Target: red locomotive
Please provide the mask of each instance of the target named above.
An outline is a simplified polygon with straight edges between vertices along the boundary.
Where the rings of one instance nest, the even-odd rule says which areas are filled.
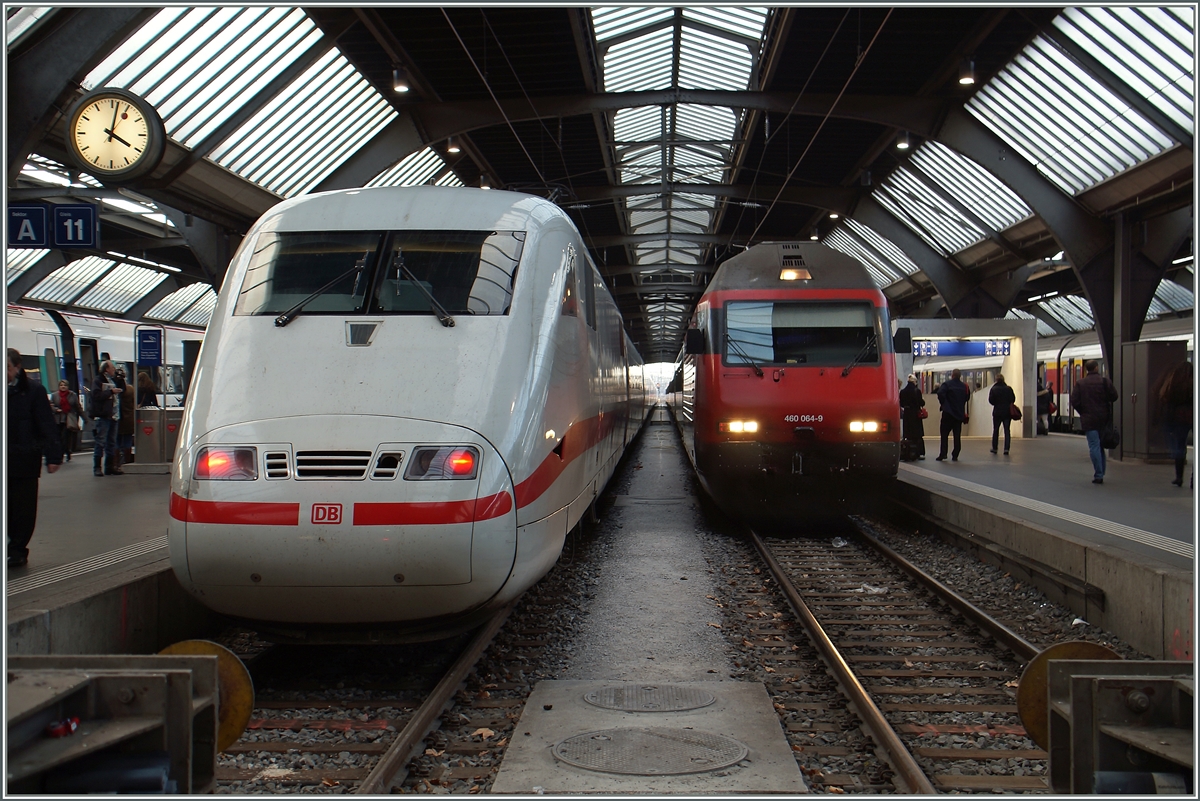
[[[726,512],[737,517],[791,517],[819,502],[867,493],[897,473],[901,437],[895,351],[911,349],[907,328],[892,336],[886,298],[860,263],[839,251],[814,243],[770,243],[753,247],[722,264],[697,305],[677,367],[670,404],[701,485]]]

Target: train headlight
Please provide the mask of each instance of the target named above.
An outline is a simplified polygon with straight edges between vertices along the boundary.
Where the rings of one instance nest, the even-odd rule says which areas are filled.
[[[851,421],[849,424],[849,430],[854,433],[872,433],[885,432],[889,429],[887,422],[866,421]]]
[[[723,433],[756,433],[758,430],[758,421],[746,420],[721,421],[718,425],[719,431]]]
[[[258,477],[257,462],[257,449],[252,447],[206,446],[199,449],[194,470],[194,478],[198,480],[254,480]]]
[[[477,477],[478,471],[479,454],[476,448],[465,446],[443,446],[439,447],[426,447],[414,449],[404,477],[408,480],[440,480],[473,479]]]

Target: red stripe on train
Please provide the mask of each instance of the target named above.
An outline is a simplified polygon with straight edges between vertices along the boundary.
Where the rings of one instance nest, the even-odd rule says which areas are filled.
[[[219,502],[188,500],[172,492],[169,511],[172,518],[190,523],[251,525],[298,525],[300,503]]]
[[[597,446],[615,430],[617,424],[625,419],[620,413],[614,412],[587,419],[572,425],[564,435],[557,452],[552,451],[526,480],[521,482],[514,488],[518,508],[522,508],[536,501],[557,479],[572,461]]]
[[[355,503],[353,510],[353,525],[433,525],[478,522],[502,516],[513,509],[512,497],[506,491],[494,495],[474,500],[448,502],[410,503]]]

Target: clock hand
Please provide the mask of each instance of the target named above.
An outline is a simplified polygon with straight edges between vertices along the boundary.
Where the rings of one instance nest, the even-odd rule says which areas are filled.
[[[113,132],[117,124],[119,105],[114,106],[114,113],[113,120],[109,129],[105,129],[105,132],[109,134],[109,138],[108,141],[111,142],[115,135]]]
[[[127,147],[132,147],[132,145],[124,139],[117,135],[110,129],[104,129],[105,133],[109,134],[109,141],[115,139],[119,142]]]

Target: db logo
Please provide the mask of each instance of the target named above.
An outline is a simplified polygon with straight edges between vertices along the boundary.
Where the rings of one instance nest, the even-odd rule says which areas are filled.
[[[314,524],[340,524],[342,521],[342,504],[313,504],[311,522]]]

